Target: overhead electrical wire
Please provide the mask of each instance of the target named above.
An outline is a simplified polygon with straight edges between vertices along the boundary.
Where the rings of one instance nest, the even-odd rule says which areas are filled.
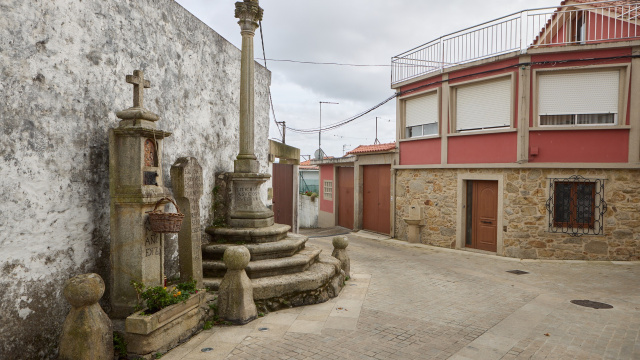
[[[270,104],[271,111],[277,128],[281,138],[281,141],[284,142],[284,136],[276,119],[276,117],[271,94],[270,87],[268,87],[268,93]],[[261,21],[259,21],[259,25],[261,41],[263,56],[265,69],[267,69],[266,56],[264,43],[263,32],[263,27],[262,29]]]
[[[326,62],[302,61],[301,60],[279,59],[264,59],[266,60],[280,62],[285,62],[305,64],[322,65],[350,66],[353,67],[390,67],[393,65],[387,64],[352,64],[348,63]],[[263,60],[257,58],[255,60]],[[423,64],[418,66],[424,66]]]
[[[413,88],[403,91],[399,91],[371,108],[351,117],[336,123],[334,123],[322,128],[298,129],[289,127],[285,127],[289,130],[297,133],[306,134],[318,133],[320,131],[327,131],[336,129],[349,123],[367,114],[385,104],[396,97],[416,91],[433,85],[474,76],[498,72],[511,68],[523,66],[540,65],[558,64],[567,63],[587,61],[593,61],[602,60],[602,62],[626,58],[640,58],[640,55],[625,55],[621,56],[596,58],[568,59],[566,60],[555,60],[531,62],[527,62],[510,65],[503,67],[464,75],[444,80],[435,81]]]

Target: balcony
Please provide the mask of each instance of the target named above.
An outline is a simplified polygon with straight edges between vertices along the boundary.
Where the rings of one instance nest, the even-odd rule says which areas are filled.
[[[392,57],[392,85],[431,73],[442,72],[447,68],[511,52],[518,51],[524,54],[531,48],[585,44],[626,40],[640,37],[640,22],[638,18],[640,3],[632,0],[589,2],[582,0],[563,1],[561,7],[528,9],[461,30],[441,37],[396,56]]]

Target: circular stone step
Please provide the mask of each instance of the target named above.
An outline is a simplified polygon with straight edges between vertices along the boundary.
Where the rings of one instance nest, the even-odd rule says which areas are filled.
[[[308,237],[301,235],[289,233],[286,238],[276,242],[272,242],[255,244],[245,244],[251,255],[251,261],[270,259],[280,258],[292,256],[305,247]],[[237,246],[237,244],[221,244],[212,243],[202,245],[203,260],[221,260],[226,249],[231,246]]]
[[[270,226],[258,228],[236,228],[214,227],[207,227],[205,230],[206,233],[212,236],[212,242],[234,244],[266,243],[278,241],[284,239],[291,228],[291,225],[279,224],[275,224]]]

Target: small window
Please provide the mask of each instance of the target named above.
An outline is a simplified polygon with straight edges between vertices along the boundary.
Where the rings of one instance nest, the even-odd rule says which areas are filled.
[[[330,180],[324,180],[323,183],[323,199],[326,200],[332,200],[332,198],[333,182]]]
[[[550,196],[547,202],[547,209],[549,213],[549,228],[550,232],[558,232],[567,233],[574,236],[579,236],[585,234],[602,234],[603,230],[603,217],[606,210],[606,203],[604,200],[604,180],[600,179],[586,179],[580,176],[573,176],[569,178],[561,178],[551,179],[550,184]]]
[[[405,100],[405,122],[406,130],[405,137],[408,138],[426,136],[438,135],[438,97],[437,92],[432,92],[432,93],[414,98]]]

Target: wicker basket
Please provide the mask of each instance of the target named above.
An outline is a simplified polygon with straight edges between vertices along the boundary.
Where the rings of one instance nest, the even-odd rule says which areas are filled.
[[[153,211],[146,212],[149,214],[149,222],[152,231],[158,233],[177,233],[180,231],[181,225],[185,215],[181,213],[178,206],[174,200],[165,196],[157,202]],[[173,203],[177,211],[176,213],[166,213],[158,209],[159,205],[166,202],[170,202]]]

